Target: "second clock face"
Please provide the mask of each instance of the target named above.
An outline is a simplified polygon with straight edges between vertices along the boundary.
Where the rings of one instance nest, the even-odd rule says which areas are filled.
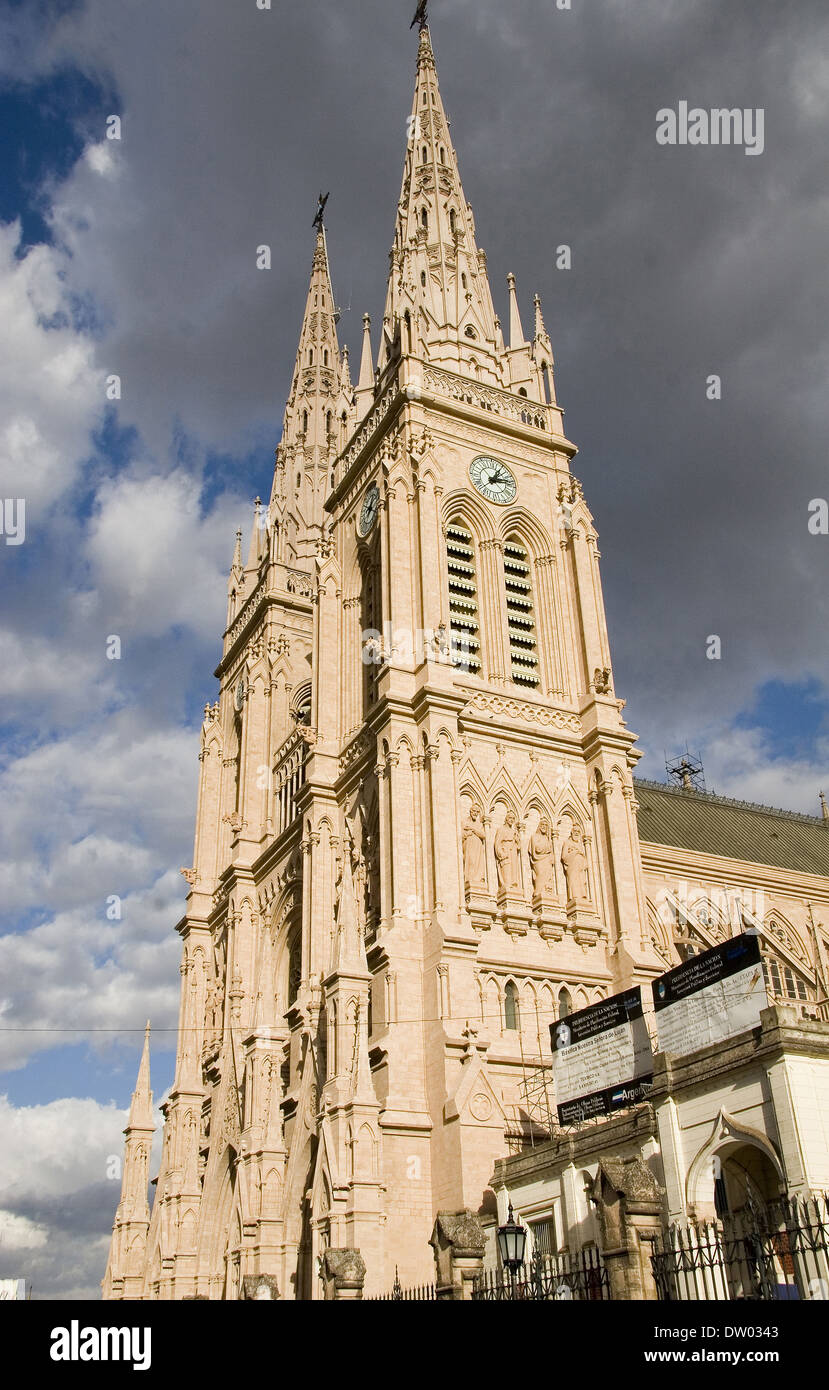
[[[504,463],[492,457],[483,455],[475,458],[470,465],[469,473],[471,481],[480,494],[488,500],[501,504],[509,503],[515,498],[517,491],[517,484],[511,471]]]
[[[367,490],[360,515],[358,526],[360,536],[366,536],[371,529],[378,513],[380,498],[379,488],[373,483]]]

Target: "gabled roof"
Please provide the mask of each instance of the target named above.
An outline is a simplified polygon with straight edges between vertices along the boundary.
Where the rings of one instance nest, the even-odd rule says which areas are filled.
[[[664,845],[811,874],[829,876],[829,820],[636,778],[639,835],[642,842]]]

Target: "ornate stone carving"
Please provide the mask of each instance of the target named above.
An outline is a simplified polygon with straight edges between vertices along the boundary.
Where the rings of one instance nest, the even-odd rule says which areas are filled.
[[[560,857],[566,880],[568,901],[579,903],[586,903],[590,901],[588,878],[588,866],[581,827],[577,824],[573,824],[569,839],[564,842],[561,850]]]
[[[540,899],[551,896],[554,891],[553,860],[553,846],[551,826],[548,818],[541,818],[536,830],[530,838],[528,849],[532,875],[533,889],[533,899]]]
[[[486,862],[486,845],[485,832],[481,816],[481,807],[476,803],[470,807],[468,819],[464,823],[462,831],[463,861],[465,886],[469,891],[478,888],[487,889]]]
[[[509,894],[520,887],[520,836],[514,811],[509,810],[506,814],[505,821],[496,833],[494,841],[494,850],[497,866],[499,889]]]
[[[524,722],[581,733],[581,720],[574,714],[540,705],[534,705],[518,699],[482,691],[477,691],[471,698],[460,714],[460,719],[473,711],[480,711],[497,716],[504,716]]]

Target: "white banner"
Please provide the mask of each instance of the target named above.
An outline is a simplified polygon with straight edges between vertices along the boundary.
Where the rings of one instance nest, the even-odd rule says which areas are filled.
[[[692,958],[655,980],[652,985],[659,1051],[681,1056],[759,1026],[761,1011],[768,1006],[758,934],[747,932]]]

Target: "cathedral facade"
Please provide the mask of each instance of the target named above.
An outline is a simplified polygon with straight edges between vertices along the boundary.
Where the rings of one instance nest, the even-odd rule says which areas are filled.
[[[308,298],[268,507],[257,505],[246,561],[237,536],[216,702],[206,708],[201,740],[197,827],[182,936],[180,1037],[152,1215],[146,1198],[153,1127],[146,1045],[127,1133],[123,1188],[104,1285],[105,1298],[238,1299],[250,1278],[268,1276],[284,1299],[320,1298],[319,1261],[327,1248],[359,1250],[366,1265],[366,1293],[431,1279],[430,1233],[438,1210],[486,1209],[494,1163],[527,1132],[526,1075],[549,1064],[548,1023],[562,1013],[653,978],[678,960],[676,934],[692,936],[686,909],[648,903],[637,819],[636,746],[614,686],[601,586],[597,533],[577,477],[555,390],[553,353],[537,297],[527,336],[510,275],[508,325],[500,324],[442,104],[429,29],[423,26],[380,345],[366,317],[357,385],[339,343],[324,223],[319,215]],[[694,871],[681,843],[675,854],[651,852],[647,872],[658,887]],[[820,989],[813,969],[803,988]]]

